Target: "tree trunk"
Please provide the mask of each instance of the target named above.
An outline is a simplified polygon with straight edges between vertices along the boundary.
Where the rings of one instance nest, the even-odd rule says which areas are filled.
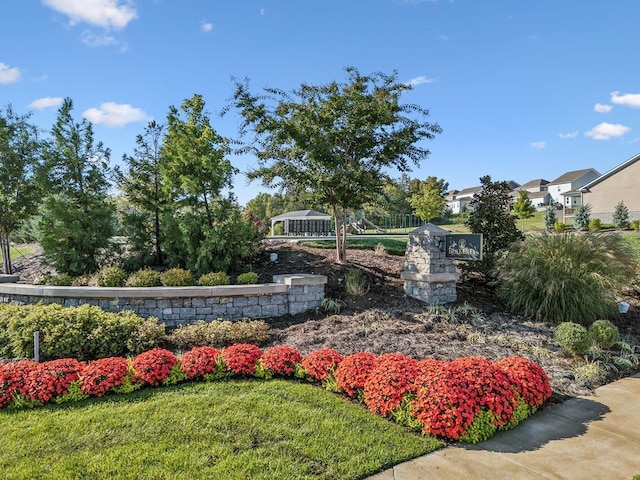
[[[346,245],[347,223],[347,214],[346,209],[342,209],[342,221],[344,228],[343,227],[342,237],[341,254],[340,263],[346,263]]]
[[[2,255],[3,261],[3,272],[8,275],[13,273],[12,268],[10,255],[9,238],[8,232],[0,232],[0,250]]]
[[[342,235],[342,229],[344,229],[344,225],[340,226],[341,219],[338,215],[338,211],[336,205],[332,206],[335,221],[336,251],[336,263],[342,263],[341,255],[342,251],[341,247]]]

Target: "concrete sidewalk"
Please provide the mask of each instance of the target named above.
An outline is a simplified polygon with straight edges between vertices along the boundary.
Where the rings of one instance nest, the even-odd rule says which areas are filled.
[[[535,414],[513,430],[499,433],[487,441],[474,445],[455,445],[399,465],[373,476],[368,480],[509,479],[551,479],[630,480],[636,475],[640,475],[640,375],[632,376],[596,389],[595,396],[574,398]]]

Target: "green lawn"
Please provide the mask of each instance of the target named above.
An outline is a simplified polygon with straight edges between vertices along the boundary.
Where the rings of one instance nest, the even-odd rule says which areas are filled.
[[[443,444],[430,437],[416,435],[391,422],[370,413],[362,406],[344,400],[329,392],[313,386],[289,381],[260,381],[248,380],[189,384],[167,388],[22,411],[4,411],[0,413],[0,438],[2,442],[0,465],[3,479],[226,479],[353,479],[362,478],[401,462],[440,448]]]
[[[10,259],[14,260],[22,256],[34,252],[34,247],[30,245],[22,245],[18,247],[10,246]],[[2,254],[0,251],[0,261],[2,261]]]
[[[407,237],[402,238],[384,237],[372,238],[365,236],[347,237],[347,247],[357,249],[369,249],[374,250],[379,243],[383,244],[388,253],[396,255],[404,255],[405,253],[407,241]],[[316,241],[312,241],[302,242],[302,245],[314,248],[335,248],[336,244],[335,240],[320,240]]]

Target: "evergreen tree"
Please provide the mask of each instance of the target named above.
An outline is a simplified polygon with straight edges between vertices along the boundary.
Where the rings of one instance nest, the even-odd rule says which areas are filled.
[[[557,220],[556,209],[553,205],[550,205],[545,208],[543,216],[543,222],[547,230],[550,231],[554,229]]]
[[[584,205],[580,205],[575,209],[574,216],[574,221],[573,223],[574,229],[582,231],[588,231],[589,229],[590,218],[591,210],[591,206],[588,204]]]
[[[615,207],[612,219],[613,227],[621,229],[626,229],[630,227],[629,216],[629,212],[626,206],[623,201],[620,201]]]
[[[475,194],[470,204],[470,212],[467,225],[472,233],[483,233],[483,259],[479,261],[468,262],[468,269],[476,269],[486,276],[490,275],[492,269],[493,269],[498,251],[509,246],[515,241],[522,240],[523,236],[516,225],[516,217],[510,213],[510,206],[511,200],[510,193],[511,189],[508,183],[504,181],[492,181],[489,175],[480,178],[482,189]]]
[[[120,176],[120,186],[126,201],[126,209],[123,213],[123,226],[128,237],[136,266],[149,265],[164,265],[164,254],[162,250],[162,239],[161,218],[168,206],[168,198],[164,187],[166,182],[161,173],[161,152],[165,130],[163,125],[151,120],[146,127],[144,133],[137,136],[136,142],[137,146],[133,155],[124,155],[123,160],[128,167],[126,174]]]
[[[53,140],[45,145],[43,154],[48,175],[46,180],[47,190],[52,193],[45,198],[40,225],[40,241],[46,259],[60,272],[79,275],[95,271],[99,264],[100,255],[113,246],[110,242],[114,229],[114,208],[108,196],[110,170],[108,165],[110,152],[102,143],[94,144],[92,124],[84,119],[79,124],[74,121],[72,115],[73,104],[71,99],[66,98],[59,110],[57,120],[52,129]]]

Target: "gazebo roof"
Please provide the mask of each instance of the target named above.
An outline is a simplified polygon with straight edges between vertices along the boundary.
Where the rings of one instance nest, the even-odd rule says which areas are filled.
[[[313,220],[328,220],[332,217],[328,214],[312,210],[301,210],[288,212],[272,217],[271,216],[271,221],[294,220],[298,219],[300,220],[304,219]]]

